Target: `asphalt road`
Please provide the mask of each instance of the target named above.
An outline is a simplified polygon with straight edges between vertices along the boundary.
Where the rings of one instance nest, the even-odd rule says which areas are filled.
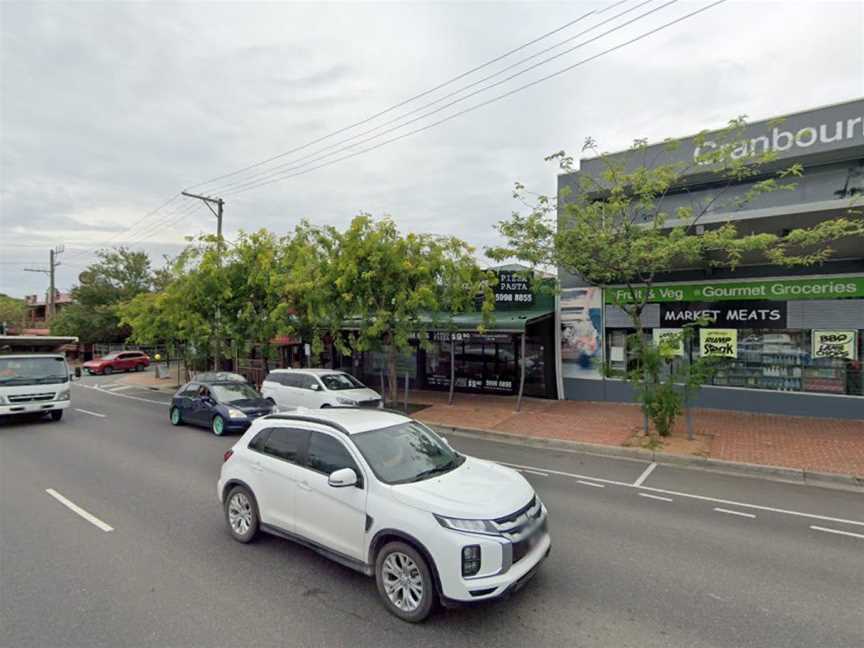
[[[0,425],[0,646],[108,646],[520,646],[688,647],[861,647],[864,643],[864,494],[659,466],[647,473],[647,463],[531,448],[452,436],[451,443],[467,453],[522,467],[550,510],[553,552],[534,580],[512,599],[480,607],[439,612],[421,626],[407,625],[388,614],[378,602],[374,582],[291,543],[267,536],[247,547],[234,542],[227,533],[214,489],[223,453],[237,437],[217,438],[204,429],[169,425],[164,394],[126,388],[110,394],[93,387],[113,380],[88,378],[73,388],[73,407],[62,421],[18,421]],[[107,532],[63,505],[48,488],[112,528]]]

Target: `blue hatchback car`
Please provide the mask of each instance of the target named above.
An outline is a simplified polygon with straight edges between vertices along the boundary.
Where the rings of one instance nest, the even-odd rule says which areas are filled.
[[[244,432],[256,418],[278,411],[272,399],[262,397],[260,393],[246,383],[228,380],[211,382],[197,380],[184,385],[173,396],[169,412],[172,425],[190,424],[210,428],[213,433],[220,436],[227,432]]]

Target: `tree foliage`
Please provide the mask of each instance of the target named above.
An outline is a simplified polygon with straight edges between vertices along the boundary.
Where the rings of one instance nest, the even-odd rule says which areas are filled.
[[[636,368],[626,375],[658,429],[669,429],[684,395],[673,380],[663,388],[654,369],[662,364],[643,334],[642,315],[657,277],[679,268],[737,267],[743,260],[788,266],[818,264],[831,257],[833,240],[864,236],[864,220],[853,211],[818,224],[781,233],[754,233],[741,230],[734,221],[712,222],[706,214],[738,210],[766,194],[795,189],[795,179],[803,174],[799,164],[778,168],[775,153],[744,156],[746,122],[741,118],[731,121],[723,131],[712,134],[713,147],[704,147],[707,131],[693,139],[700,152],[691,163],[675,162],[651,164],[646,141],[636,141],[625,156],[601,154],[594,140],[587,140],[583,150],[600,161],[601,173],[580,173],[577,191],[564,191],[557,197],[533,194],[517,182],[513,195],[530,209],[526,214],[516,213],[496,226],[506,244],[486,252],[494,259],[516,258],[534,266],[557,267],[596,287],[625,286],[628,298],[620,301],[636,332],[629,341],[630,351],[636,358]],[[669,194],[687,187],[694,167],[714,174],[715,189],[708,198],[668,208]],[[546,159],[556,161],[561,172],[570,173],[575,169],[574,159],[561,151]],[[669,139],[663,148],[670,153],[681,145]],[[700,377],[703,367],[693,367],[694,375]],[[689,385],[689,377],[676,376]]]
[[[98,260],[86,268],[79,276],[79,284],[71,290],[74,303],[64,307],[51,321],[51,330],[53,334],[77,336],[81,342],[88,343],[125,341],[130,332],[129,328],[121,324],[118,307],[137,296],[152,289],[155,276],[146,253],[121,247],[116,249],[98,250],[96,254]]]
[[[0,294],[0,325],[4,324],[9,327],[21,327],[24,322],[26,312],[26,308],[24,300],[14,298],[4,294]]]

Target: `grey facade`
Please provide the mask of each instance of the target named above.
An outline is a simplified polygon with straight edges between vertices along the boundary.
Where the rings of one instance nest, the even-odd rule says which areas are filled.
[[[681,205],[713,205],[699,222],[708,226],[734,220],[742,231],[779,233],[845,215],[856,206],[864,207],[864,98],[749,125],[740,150],[741,157],[771,149],[778,155],[771,172],[797,162],[804,167],[804,176],[796,180],[796,189],[767,194],[741,208],[729,208],[729,201],[711,201],[722,188],[713,176],[693,161],[700,148],[712,146],[712,133],[683,138],[678,148],[669,152],[662,143],[647,148],[643,154],[620,159],[630,165],[676,162],[687,165],[681,187],[664,200],[664,209],[671,213]],[[703,387],[697,405],[713,408],[794,415],[864,419],[864,371],[861,367],[864,351],[864,294],[855,293],[848,297],[820,299],[770,298],[782,303],[783,321],[773,329],[754,326],[737,331],[740,354],[719,383]],[[864,239],[839,241],[832,260],[816,268],[785,268],[767,265],[752,258],[733,271],[684,267],[658,279],[658,284],[670,287],[707,285],[722,282],[802,281],[847,278],[860,286],[864,278]],[[632,394],[625,382],[568,368],[566,352],[560,352],[560,397],[573,400],[632,401]],[[621,309],[604,301],[602,308],[602,353],[594,362],[622,361],[621,338],[630,332],[630,322]],[[855,358],[823,360],[814,347],[817,331],[854,331]],[[601,165],[598,160],[582,160],[577,173],[559,176],[558,187],[578,191],[581,175],[598,173]],[[649,329],[664,327],[661,316],[670,306],[651,302],[644,314],[644,325]],[[561,273],[562,295],[586,285],[578,278]],[[725,189],[725,198],[745,193],[752,183],[747,182]],[[567,325],[559,310],[559,334]]]

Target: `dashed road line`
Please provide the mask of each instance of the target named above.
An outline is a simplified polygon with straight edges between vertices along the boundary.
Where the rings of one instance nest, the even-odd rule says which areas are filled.
[[[632,485],[635,487],[641,486],[644,482],[651,474],[657,467],[657,463],[652,462],[648,466]]]
[[[547,473],[535,470],[527,469],[516,469],[520,472],[531,474],[539,476],[547,477],[550,475]]]
[[[75,411],[95,417],[102,418],[106,418],[106,415],[101,413],[93,412],[88,410],[77,408],[73,408]]]
[[[809,513],[731,500],[646,486],[640,486],[641,490],[665,495],[691,499],[740,508],[745,508],[757,511],[764,511],[816,520],[864,527],[864,521],[847,519],[830,516]],[[542,467],[500,462],[506,465],[518,468],[525,468],[543,471],[553,475],[593,481],[609,485],[613,485],[631,488],[635,488],[632,483],[593,477],[588,475],[567,472]]]
[[[810,529],[828,533],[864,539],[864,534],[860,534],[847,531],[840,530],[817,526],[811,525]]]
[[[713,510],[721,513],[748,518],[756,518],[756,515],[754,514],[722,508],[716,507]]]
[[[580,484],[597,488],[605,488],[605,485],[584,480],[578,479],[575,481]]]
[[[101,520],[69,500],[54,489],[48,488],[45,492],[78,515],[98,528],[105,532],[110,532],[114,530],[111,526]]]
[[[668,502],[673,502],[674,500],[672,498],[644,493],[638,493],[639,496],[656,500]]]

